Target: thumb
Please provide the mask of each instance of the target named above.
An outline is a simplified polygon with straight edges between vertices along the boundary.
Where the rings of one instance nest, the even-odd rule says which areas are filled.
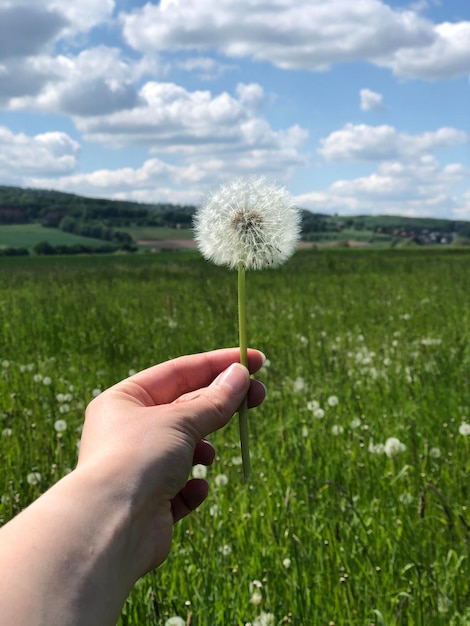
[[[248,391],[250,384],[250,376],[247,368],[239,363],[233,363],[227,369],[220,373],[208,387],[182,396],[172,404],[183,410],[185,418],[192,422],[193,427],[197,430],[198,436],[202,438],[226,425],[239,407]]]

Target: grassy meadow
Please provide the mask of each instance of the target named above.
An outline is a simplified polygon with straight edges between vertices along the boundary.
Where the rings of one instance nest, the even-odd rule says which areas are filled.
[[[459,250],[302,250],[280,269],[247,274],[249,344],[264,351],[269,360],[258,376],[267,385],[268,395],[264,405],[250,412],[251,453],[254,475],[248,483],[243,482],[236,421],[212,437],[218,458],[207,474],[212,489],[200,510],[177,525],[173,550],[166,564],[137,583],[124,608],[119,625],[266,626],[288,624],[307,626],[468,626],[470,622],[470,480],[470,326],[470,254]],[[195,252],[122,256],[0,259],[0,521],[5,522],[74,466],[85,405],[94,395],[132,372],[177,355],[237,344],[236,273],[207,264]]]

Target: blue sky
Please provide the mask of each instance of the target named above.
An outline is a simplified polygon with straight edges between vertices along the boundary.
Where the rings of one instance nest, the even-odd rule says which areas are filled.
[[[470,219],[470,0],[295,0],[246,0],[242,3],[231,0],[82,0],[74,3],[61,0],[0,0],[0,184],[47,188],[93,196],[152,202],[198,203],[207,192],[233,176],[261,175],[288,188],[300,206],[317,212],[347,214],[392,214]]]

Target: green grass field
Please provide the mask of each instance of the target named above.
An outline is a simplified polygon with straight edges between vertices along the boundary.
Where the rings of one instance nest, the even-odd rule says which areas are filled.
[[[164,625],[176,615],[192,626],[280,625],[325,626],[468,626],[470,622],[470,436],[466,424],[470,423],[470,253],[435,250],[313,250],[299,252],[281,269],[247,274],[249,344],[264,351],[269,361],[258,376],[269,388],[265,404],[249,413],[253,477],[249,483],[243,482],[236,421],[212,437],[218,459],[208,471],[211,493],[202,509],[176,525],[173,552],[163,566],[137,583],[124,608],[119,625]],[[136,370],[178,355],[237,344],[236,274],[207,264],[196,253],[164,254],[154,255],[18,259],[0,259],[0,497],[0,517],[4,523],[75,465],[84,408],[93,395]]]
[[[0,225],[0,248],[9,247],[22,247],[31,249],[38,243],[42,241],[47,241],[52,245],[65,245],[78,244],[102,246],[105,242],[102,240],[79,236],[59,230],[60,229],[42,227],[39,223],[25,224]]]

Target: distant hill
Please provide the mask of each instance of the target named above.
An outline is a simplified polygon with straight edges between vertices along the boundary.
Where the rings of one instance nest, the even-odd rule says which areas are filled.
[[[96,242],[105,242],[113,247],[135,250],[139,244],[143,247],[162,246],[163,241],[179,240],[188,242],[191,238],[191,228],[196,206],[165,203],[141,203],[129,201],[92,198],[52,190],[32,189],[9,186],[0,186],[0,230],[3,226],[36,224],[44,229],[44,244],[53,229],[68,235],[92,239]],[[470,244],[470,222],[431,218],[415,218],[384,215],[372,216],[368,215],[346,216],[315,213],[302,209],[302,240],[311,245],[378,245],[382,246],[405,245]],[[42,233],[41,229],[35,228],[36,242]],[[5,249],[5,237],[9,236],[4,234],[2,241]],[[13,239],[8,245],[15,246]],[[42,244],[43,250],[48,248]]]

